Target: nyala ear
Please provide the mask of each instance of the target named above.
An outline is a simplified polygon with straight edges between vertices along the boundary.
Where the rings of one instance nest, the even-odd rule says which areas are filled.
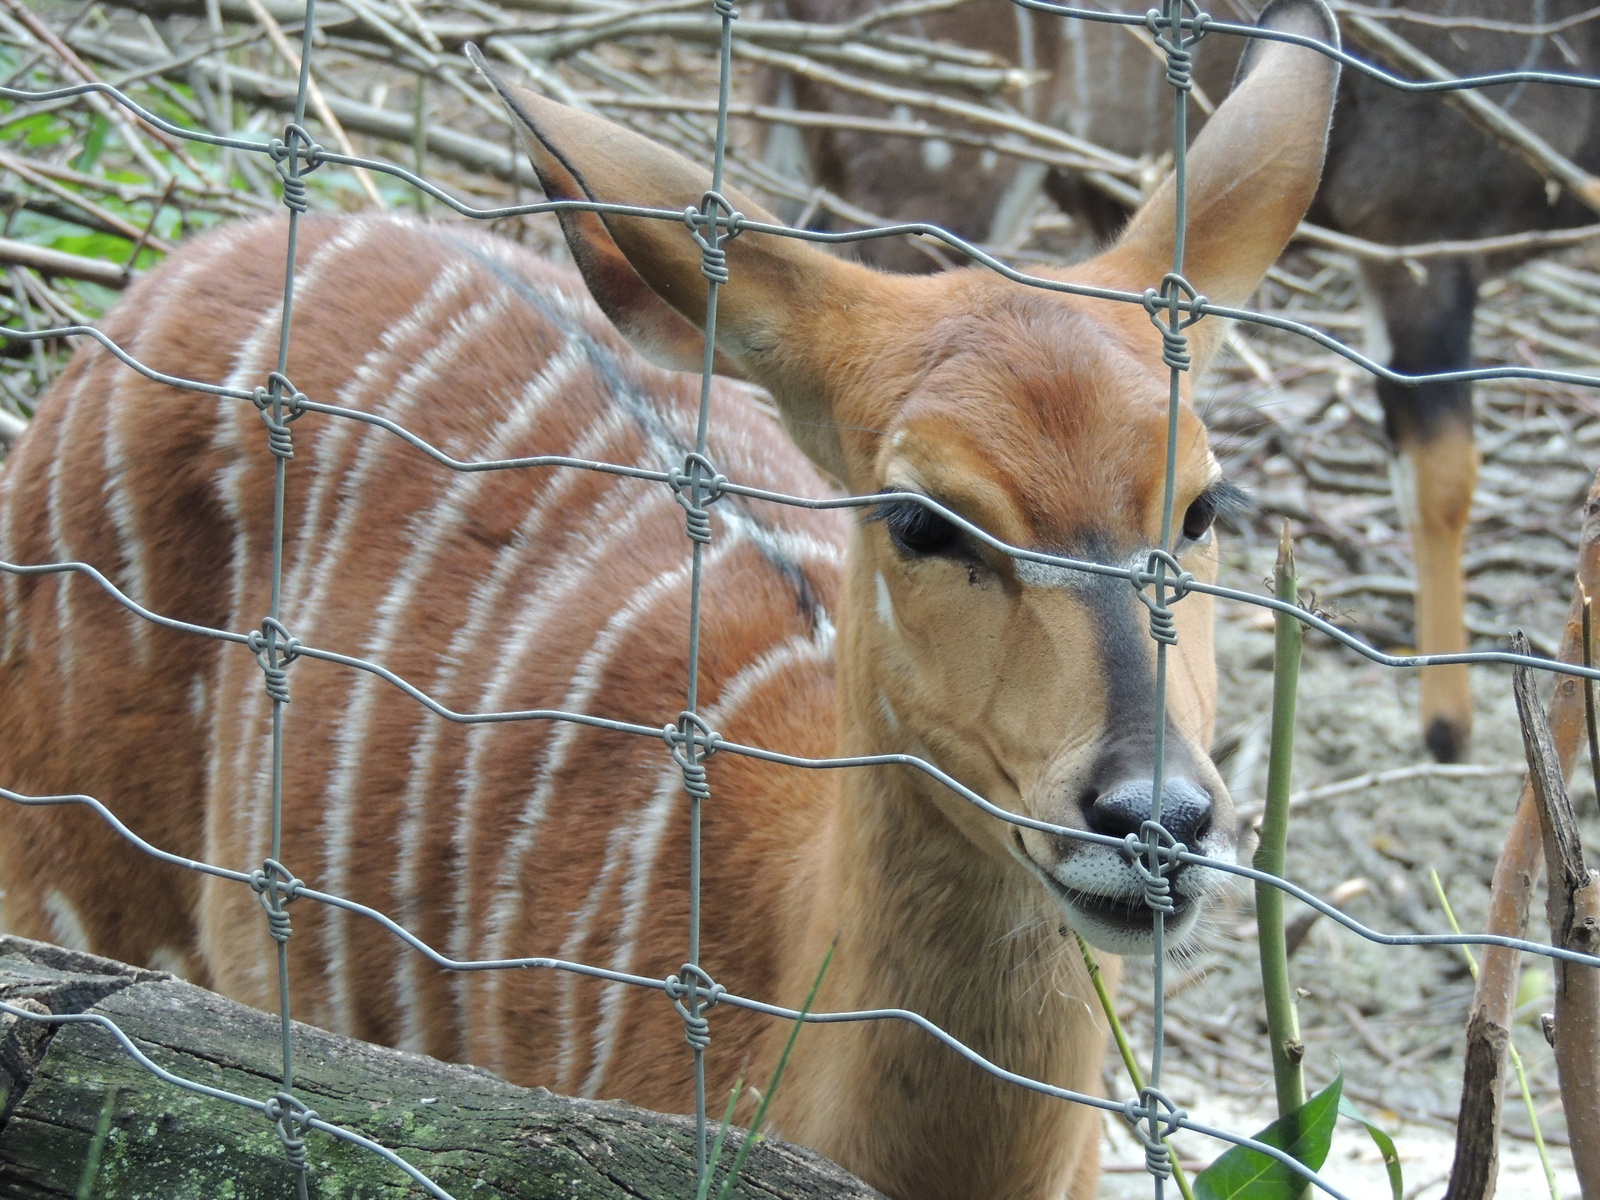
[[[833,257],[796,238],[745,231],[723,244],[730,281],[718,287],[717,371],[756,381],[770,390],[792,436],[812,460],[839,479],[847,477],[828,378],[834,366],[812,326],[820,313],[847,311],[878,288],[875,273]],[[594,298],[623,335],[649,359],[671,368],[698,371],[702,368],[708,288],[701,250],[681,221],[570,210],[559,214],[567,242]],[[672,210],[699,207],[712,182],[709,171],[638,134],[499,79],[471,45],[466,51],[508,108],[548,198]],[[778,225],[777,219],[737,191],[724,187],[721,194],[749,221]]]
[[[1251,38],[1241,59],[1233,89],[1189,148],[1187,159],[1187,234],[1183,275],[1210,300],[1230,307],[1244,304],[1303,219],[1319,184],[1340,71],[1338,60],[1302,45]],[[1168,178],[1131,222],[1110,254],[1135,266],[1153,283],[1172,268],[1176,211],[1175,177]],[[1340,39],[1336,20],[1322,0],[1272,0],[1256,23],[1260,28],[1297,34],[1337,48]],[[1220,322],[1202,321],[1193,329],[1197,364],[1201,366],[1220,340]]]
[[[703,370],[704,334],[654,292],[631,266],[597,213],[575,209],[558,213],[567,244],[596,301],[625,338],[649,360],[668,369],[695,372]],[[497,91],[516,121],[517,131],[548,200],[589,201],[594,199],[570,166],[550,144],[535,134],[531,111],[540,97],[503,82],[490,70],[475,44],[466,46],[466,55]],[[738,367],[720,353],[717,360],[718,373],[739,376]]]

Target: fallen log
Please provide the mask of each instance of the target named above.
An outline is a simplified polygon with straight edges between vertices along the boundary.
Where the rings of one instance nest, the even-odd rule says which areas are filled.
[[[44,1024],[23,1014],[92,1014],[112,1020],[152,1062],[179,1077],[261,1102],[280,1091],[281,1049],[279,1020],[167,975],[13,937],[0,938],[0,1047],[0,1197],[10,1200],[80,1197],[179,1200],[284,1200],[296,1194],[296,1180],[276,1126],[257,1109],[183,1089],[164,1081],[136,1060],[103,1024]],[[295,1096],[322,1118],[394,1151],[459,1200],[688,1200],[694,1193],[694,1122],[617,1103],[582,1100],[516,1087],[483,1071],[371,1045],[298,1024],[294,1029]],[[877,1193],[812,1151],[765,1139],[749,1157],[733,1195],[749,1200],[881,1200]],[[312,1130],[304,1132],[310,1197],[374,1198],[422,1195],[417,1183],[372,1150]]]

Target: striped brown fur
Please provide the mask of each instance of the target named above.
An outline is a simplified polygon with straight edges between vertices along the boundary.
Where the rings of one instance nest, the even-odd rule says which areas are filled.
[[[719,324],[722,365],[770,389],[782,421],[751,386],[719,379],[712,391],[709,456],[728,477],[801,496],[919,487],[1014,544],[1139,562],[1159,531],[1167,381],[1144,310],[1016,287],[982,271],[916,279],[882,276],[788,239],[745,232],[731,244]],[[700,712],[727,739],[804,755],[916,752],[1009,809],[1070,826],[1110,830],[1148,782],[1151,652],[1132,593],[979,551],[913,553],[894,522],[722,497],[707,554]],[[907,769],[805,771],[723,753],[712,759],[705,817],[704,967],[734,993],[795,1005],[836,937],[823,1006],[915,1008],[1003,1067],[1083,1091],[1095,1087],[1104,1041],[1064,919],[1113,952],[1148,946],[1149,918],[1120,854],[1004,825]],[[660,727],[684,704],[689,557],[682,512],[664,486],[565,468],[455,474],[379,428],[309,413],[294,424],[281,611],[296,638],[381,663],[459,712],[559,707]],[[451,725],[376,677],[303,657],[289,669],[283,860],[310,884],[382,910],[457,958],[552,955],[662,978],[683,963],[687,926],[687,800],[661,742],[557,722]],[[652,468],[677,465],[692,446],[699,380],[645,363],[594,305],[657,360],[694,362],[706,284],[681,226],[573,215],[566,230],[585,278],[476,231],[375,217],[302,221],[289,378],[311,397],[385,415],[459,458],[560,453]],[[244,870],[269,851],[270,711],[259,667],[244,649],[149,627],[82,578],[0,576],[0,784],[25,793],[90,792],[162,848]],[[90,346],[55,387],[0,475],[0,558],[15,563],[90,561],[153,611],[243,631],[268,611],[273,460],[251,406],[154,385]],[[551,971],[442,973],[373,924],[302,901],[290,944],[295,1016],[358,1036],[483,1064],[519,1082],[680,1110],[693,1103],[681,1022],[660,994]],[[897,1199],[1093,1195],[1098,1124],[1092,1113],[997,1081],[900,1023],[809,1030],[772,1112],[782,1133],[825,1151]],[[258,904],[248,889],[151,863],[82,810],[1,810],[0,862],[11,929],[172,967],[240,999],[271,1007],[276,983]],[[1196,152],[1190,260],[1201,286],[1223,303],[1246,295],[1297,222],[1317,178],[1332,75],[1275,49]],[[104,331],[149,366],[251,388],[275,365],[285,227],[267,220],[200,239],[131,291]],[[706,186],[690,165],[585,115],[506,87],[549,193],[682,207]],[[1205,754],[1214,703],[1207,601],[1191,595],[1178,607],[1167,810],[1202,850],[1232,854],[1233,809]],[[1078,281],[1142,289],[1171,257],[1171,189]],[[711,1095],[725,1095],[740,1067],[764,1078],[787,1031],[781,1024],[719,1008],[709,1060]],[[1186,402],[1180,418],[1179,505],[1197,504],[1217,483],[1203,428]],[[1215,872],[1187,868],[1174,877],[1185,930],[1216,884]],[[1198,575],[1215,566],[1207,535],[1179,548]],[[1200,360],[1215,347],[1215,320],[1192,331]],[[1263,136],[1285,148],[1263,164]]]

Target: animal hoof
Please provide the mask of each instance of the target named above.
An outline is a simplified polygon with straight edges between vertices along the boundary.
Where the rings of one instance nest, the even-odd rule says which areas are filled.
[[[1465,761],[1470,751],[1470,728],[1451,719],[1441,716],[1433,719],[1426,727],[1424,741],[1433,758],[1440,763],[1459,763]]]

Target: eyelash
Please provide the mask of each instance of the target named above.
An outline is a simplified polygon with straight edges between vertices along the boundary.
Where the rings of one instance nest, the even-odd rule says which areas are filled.
[[[1223,479],[1206,489],[1189,507],[1185,513],[1181,525],[1182,538],[1192,543],[1199,543],[1209,534],[1218,519],[1242,516],[1251,510],[1251,497],[1235,484]]]
[[[897,500],[880,505],[869,515],[868,520],[883,522],[896,548],[905,554],[918,557],[953,557],[966,541],[960,529],[938,513],[915,501]]]

